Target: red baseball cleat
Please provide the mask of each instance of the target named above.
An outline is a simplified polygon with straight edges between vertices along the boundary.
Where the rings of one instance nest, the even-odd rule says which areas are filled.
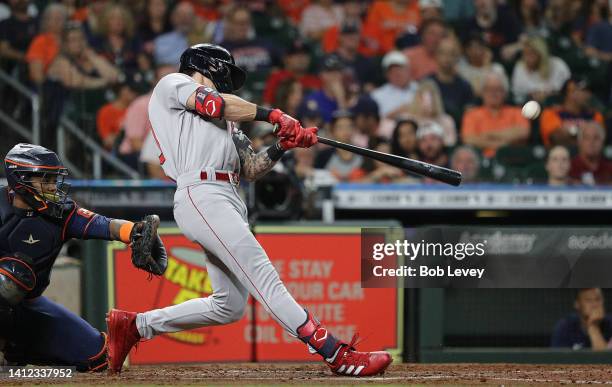
[[[121,372],[123,364],[130,351],[139,341],[141,337],[136,326],[136,317],[137,313],[124,311],[116,309],[111,309],[106,318],[108,333],[108,351],[109,373],[117,373]]]
[[[345,376],[369,376],[382,374],[392,362],[393,360],[390,354],[384,351],[368,352],[360,352],[355,349],[354,345],[358,336],[354,335],[349,345],[343,343],[332,363],[326,362],[334,374]]]

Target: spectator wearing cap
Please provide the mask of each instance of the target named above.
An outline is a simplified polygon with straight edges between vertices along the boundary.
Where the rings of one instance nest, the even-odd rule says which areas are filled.
[[[417,148],[417,141],[416,134],[418,129],[418,125],[416,121],[409,119],[404,119],[399,121],[398,121],[393,131],[391,141],[391,153],[400,156],[414,159],[418,159]]]
[[[134,89],[134,85],[130,82],[124,82],[114,85],[115,99],[100,108],[97,114],[96,122],[97,124],[97,132],[104,147],[108,150],[113,150],[118,136],[123,126],[124,117],[131,102],[136,98],[137,94]]]
[[[302,103],[298,108],[296,118],[301,122],[303,127],[316,127],[320,129],[319,134],[323,135],[324,126],[325,122],[324,122],[316,100],[310,100]]]
[[[300,31],[302,35],[308,38],[316,40],[320,40],[327,29],[340,25],[343,19],[343,10],[341,6],[335,5],[333,0],[315,0],[302,11],[300,26]]]
[[[357,181],[364,177],[363,162],[363,157],[354,153],[344,150],[336,148],[329,148],[319,152],[315,160],[315,168],[326,169],[339,181]],[[335,111],[330,126],[332,136],[335,140],[350,144],[354,126],[354,122],[350,111],[344,110]]]
[[[558,145],[553,147],[552,147],[548,153],[545,167],[547,174],[547,182],[549,186],[566,186],[571,184],[570,171],[571,163],[569,150],[564,146]]]
[[[551,107],[544,109],[540,118],[540,132],[543,143],[547,146],[556,145],[560,145],[571,146],[576,145],[576,136],[578,133],[578,129],[582,124],[590,122],[596,122],[603,126],[604,120],[603,115],[591,107],[592,94],[587,80],[575,77],[565,82],[561,91],[563,98],[561,105]]]
[[[449,160],[444,145],[444,130],[440,125],[434,122],[424,122],[420,124],[416,133],[417,141],[417,149],[421,160],[425,162],[440,166],[447,167]]]
[[[382,55],[394,49],[396,39],[403,33],[408,30],[416,31],[421,22],[421,18],[417,0],[376,0],[368,9],[366,20],[364,24],[363,33],[365,48],[367,55]]]
[[[492,52],[487,46],[483,39],[480,35],[473,35],[468,38],[464,45],[464,56],[460,61],[458,65],[458,73],[469,82],[475,95],[481,98],[482,90],[483,76],[490,71],[495,71],[506,77],[506,73],[502,65],[493,61],[493,56]]]
[[[572,160],[571,164],[570,175],[573,179],[587,185],[606,185],[612,183],[612,163],[603,157],[603,149],[605,138],[605,132],[603,128],[599,123],[591,121],[582,124],[579,129],[577,141],[578,153]]]
[[[437,85],[441,94],[445,112],[451,116],[457,124],[460,122],[464,111],[469,104],[473,103],[474,96],[470,84],[458,74],[457,67],[461,54],[461,50],[457,39],[450,37],[446,37],[440,43],[436,53],[437,71],[427,78],[433,80]]]
[[[361,40],[359,26],[353,22],[345,22],[342,26],[338,35],[338,43],[334,52],[342,61],[347,71],[351,71],[353,76],[361,84],[361,89],[367,92],[373,90],[380,81],[381,75],[378,65],[370,58],[365,56],[360,53],[360,44]]]
[[[447,28],[443,21],[439,19],[431,19],[424,22],[420,28],[421,43],[419,45],[403,50],[408,59],[410,64],[411,78],[415,80],[420,80],[437,71],[436,53],[440,43],[447,34]]]
[[[371,147],[371,140],[377,137],[378,135],[380,120],[377,103],[368,95],[364,94],[359,97],[355,105],[352,106],[350,110],[353,114],[355,125],[355,130],[352,137],[352,142],[356,145],[364,147]]]
[[[505,104],[508,88],[507,79],[496,72],[489,72],[483,77],[482,105],[469,109],[464,115],[461,130],[461,136],[465,144],[471,145],[482,151],[485,157],[493,157],[499,147],[506,145],[525,142],[528,138],[530,133],[530,126],[528,121],[522,116],[520,108]]]
[[[184,2],[179,2],[174,8],[171,13],[170,21],[173,29],[158,36],[153,43],[153,53],[156,65],[178,65],[181,55],[189,46],[188,35],[195,25],[196,21],[192,4]]]
[[[319,112],[325,123],[331,122],[333,111],[340,110],[347,108],[348,91],[343,78],[343,72],[344,66],[336,54],[332,54],[324,57],[321,67],[320,76],[322,83],[322,89],[317,91],[312,92],[305,97],[304,103],[311,104],[316,103],[316,108]]]
[[[300,40],[295,40],[292,45],[283,58],[284,68],[272,71],[267,79],[265,88],[263,94],[263,99],[266,104],[277,106],[273,103],[277,92],[277,88],[281,82],[291,78],[296,79],[307,92],[320,89],[321,87],[321,81],[319,77],[313,74],[308,73],[311,61],[309,50],[305,43]]]
[[[151,89],[148,93],[140,96],[130,103],[125,113],[125,118],[123,123],[124,135],[123,139],[119,147],[119,156],[130,165],[136,168],[138,157],[140,154],[147,135],[151,128],[148,115],[148,106],[153,90]],[[156,68],[156,82],[165,76],[176,71],[175,66],[161,65]]]
[[[10,0],[11,12],[11,16],[7,19],[0,21],[0,59],[3,63],[3,68],[9,72],[18,64],[20,72],[23,72],[21,67],[25,67],[25,56],[29,45],[36,35],[37,27],[36,21],[28,12],[30,0]]]
[[[387,81],[387,83],[372,91],[371,96],[376,102],[379,108],[379,112],[382,117],[388,117],[392,118],[402,106],[412,102],[418,86],[410,77],[410,68],[409,63],[405,55],[399,51],[392,51],[383,56],[382,65]]]
[[[463,145],[454,149],[454,150],[451,156],[450,167],[452,169],[458,171],[462,174],[462,183],[475,183],[479,181],[480,158],[476,150],[472,147],[468,145]]]
[[[539,37],[530,37],[524,43],[521,58],[514,68],[512,76],[512,91],[514,95],[514,99],[517,104],[521,104],[529,99],[533,99],[542,102],[548,97],[558,92],[566,81],[571,77],[570,69],[562,59],[550,55],[546,41]]]
[[[51,4],[46,7],[42,17],[41,28],[41,32],[33,39],[28,48],[25,58],[28,64],[29,70],[29,77],[32,82],[38,85],[43,83],[49,67],[59,53],[62,33],[67,19],[67,13],[65,7],[60,4]]]

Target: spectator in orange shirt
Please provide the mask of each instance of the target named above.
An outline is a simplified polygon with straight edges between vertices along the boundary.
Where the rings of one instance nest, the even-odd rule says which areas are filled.
[[[603,127],[597,122],[591,121],[582,124],[578,133],[577,146],[578,144],[578,154],[572,159],[570,172],[570,176],[583,184],[590,185],[602,185],[612,183],[612,162],[604,159],[602,153],[605,137],[605,132]]]
[[[421,40],[421,44],[404,50],[404,52],[408,58],[410,63],[411,77],[415,80],[419,80],[437,71],[438,67],[436,59],[436,54],[439,44],[447,34],[447,28],[443,21],[436,19],[431,19],[424,22],[420,29]]]
[[[41,32],[33,40],[30,45],[26,54],[26,61],[28,61],[30,80],[39,86],[45,80],[45,76],[49,67],[59,52],[61,37],[67,18],[67,13],[65,7],[60,4],[50,4],[45,10],[42,17]]]
[[[417,0],[376,0],[369,8],[364,26],[363,34],[368,55],[383,55],[394,48],[396,39],[404,32],[411,29],[416,31],[421,22],[421,18]]]
[[[130,82],[125,82],[114,86],[116,98],[113,101],[101,107],[97,115],[97,131],[104,147],[108,150],[112,150],[123,125],[124,118],[128,107],[133,100],[138,96]]]
[[[604,124],[604,119],[601,113],[590,107],[590,103],[592,95],[587,81],[576,78],[572,78],[565,83],[561,91],[564,98],[562,105],[544,109],[540,119],[540,131],[543,143],[547,146],[558,145],[572,146],[576,145],[576,137],[578,133],[578,129],[581,124],[594,121],[602,125]]]
[[[526,141],[530,133],[530,124],[521,114],[520,108],[504,104],[508,91],[508,80],[499,73],[491,71],[487,73],[483,80],[482,96],[483,100],[482,106],[475,107],[467,111],[463,118],[461,133],[463,142],[482,150],[485,157],[491,157],[495,155],[497,149],[502,146]]]

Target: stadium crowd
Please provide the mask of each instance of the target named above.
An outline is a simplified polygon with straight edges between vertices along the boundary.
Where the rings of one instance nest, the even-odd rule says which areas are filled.
[[[465,182],[547,183],[551,185],[612,184],[612,164],[607,146],[612,143],[612,110],[605,107],[611,102],[612,27],[608,0],[388,0],[384,1],[334,0],[177,0],[64,0],[58,1],[0,0],[0,58],[3,69],[42,96],[42,144],[54,148],[59,118],[64,114],[132,167],[145,166],[150,177],[162,177],[153,140],[148,134],[147,103],[156,80],[177,68],[181,52],[191,44],[211,41],[228,48],[248,75],[247,84],[238,94],[255,102],[280,108],[310,126],[318,126],[323,134],[345,142],[446,166],[463,172]],[[406,175],[402,171],[341,150],[318,146],[315,152],[297,149],[285,163],[303,182],[326,170],[338,181],[387,183],[404,181],[434,183]],[[273,141],[269,124],[242,125],[258,149]],[[538,120],[529,121],[521,115],[521,105],[529,100],[537,100],[544,108]],[[2,90],[0,106],[5,112],[15,108],[15,101]]]

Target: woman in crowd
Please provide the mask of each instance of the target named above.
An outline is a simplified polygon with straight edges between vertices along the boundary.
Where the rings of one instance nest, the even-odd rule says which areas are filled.
[[[421,82],[417,90],[414,98],[411,104],[407,107],[406,112],[410,118],[412,118],[419,124],[426,121],[438,123],[444,130],[444,146],[453,146],[457,141],[457,133],[454,121],[451,116],[445,113],[441,95],[438,87],[432,80],[426,80]]]
[[[548,97],[560,91],[564,83],[572,76],[570,70],[566,63],[561,59],[550,54],[545,40],[539,37],[532,37],[525,40],[521,58],[514,68],[512,76],[512,91],[514,95],[515,103],[520,104],[529,99],[533,99],[542,102]]]
[[[566,147],[558,145],[550,149],[547,159],[545,167],[548,177],[547,183],[551,186],[566,186],[572,183],[571,179],[569,175],[571,164],[569,151]]]
[[[169,19],[168,5],[166,0],[147,0],[144,12],[145,12],[144,16],[139,24],[139,37],[143,44],[143,49],[147,54],[152,55],[154,47],[154,39],[162,34],[171,31],[171,25]]]
[[[66,9],[62,4],[51,4],[45,10],[42,17],[41,31],[32,41],[26,54],[26,60],[28,63],[30,80],[37,85],[41,85],[44,81],[49,67],[59,52],[60,48],[62,32],[68,16]]]
[[[391,153],[399,156],[416,159],[418,157],[417,152],[417,147],[416,132],[418,128],[418,124],[414,120],[406,119],[398,121],[392,134],[391,143]]]
[[[123,71],[133,71],[137,69],[139,64],[138,55],[141,51],[138,43],[134,36],[134,21],[129,9],[122,5],[117,3],[110,3],[105,8],[101,18],[97,36],[92,43],[93,47],[110,62],[119,68]]]

